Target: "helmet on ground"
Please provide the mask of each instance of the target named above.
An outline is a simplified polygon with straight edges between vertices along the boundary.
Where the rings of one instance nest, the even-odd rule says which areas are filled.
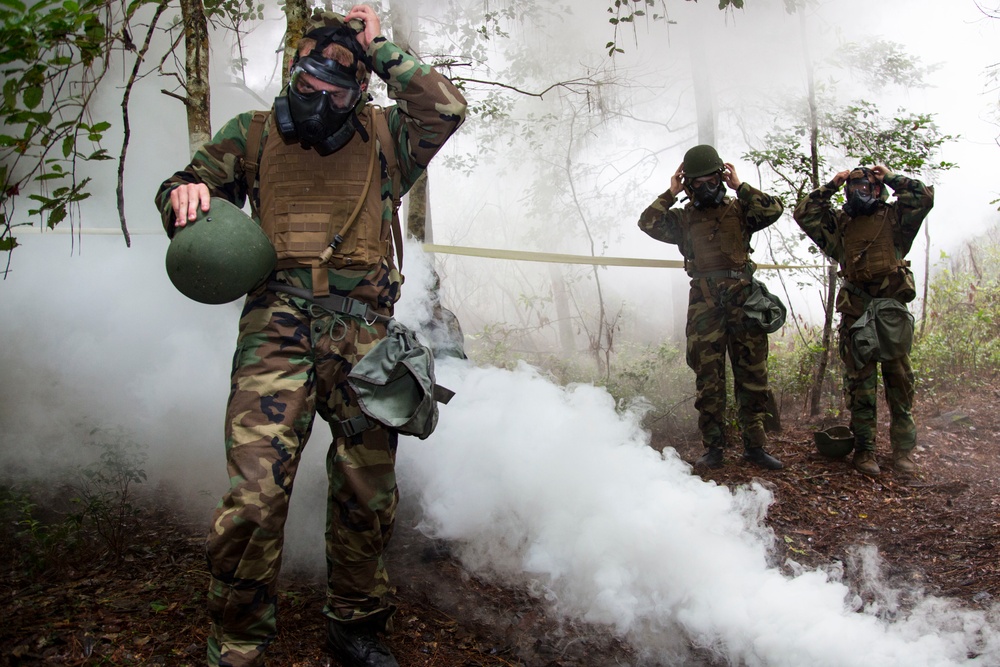
[[[683,160],[684,175],[686,179],[692,179],[722,171],[724,167],[724,163],[714,147],[710,145],[704,144],[692,147],[685,154]]]
[[[814,432],[814,439],[818,452],[824,456],[831,458],[842,458],[851,452],[854,448],[855,438],[850,428],[846,426],[835,426],[825,430]]]
[[[274,247],[256,222],[227,200],[212,197],[209,212],[200,212],[196,220],[176,230],[166,253],[166,271],[173,285],[185,296],[200,303],[215,304],[227,303],[244,295],[268,277],[277,265]]]

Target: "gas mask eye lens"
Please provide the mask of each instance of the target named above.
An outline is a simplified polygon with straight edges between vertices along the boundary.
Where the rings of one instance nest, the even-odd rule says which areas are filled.
[[[715,187],[721,184],[721,176],[717,173],[716,173],[705,176],[698,177],[692,180],[692,186],[700,186],[707,185],[713,187]]]
[[[360,86],[348,87],[326,82],[314,77],[310,79],[302,69],[297,69],[292,73],[291,84],[291,90],[309,102],[316,103],[321,98],[325,100],[327,106],[333,111],[339,112],[351,109],[356,105],[361,95]]]
[[[872,183],[866,179],[852,179],[848,185],[851,191],[860,192],[870,194],[872,190]]]

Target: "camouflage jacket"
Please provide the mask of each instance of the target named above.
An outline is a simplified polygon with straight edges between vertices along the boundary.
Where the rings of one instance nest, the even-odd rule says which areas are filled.
[[[689,201],[683,208],[672,208],[677,201],[676,196],[669,190],[662,194],[641,214],[638,225],[641,230],[654,239],[667,243],[678,245],[683,256],[690,259],[692,243],[691,239],[686,238],[684,221],[695,207]],[[780,218],[784,210],[782,200],[763,193],[743,181],[737,191],[737,206],[744,224],[744,232],[749,250],[749,241],[752,234],[769,226]],[[726,206],[732,201],[727,196],[721,205]]]
[[[389,96],[396,103],[384,111],[390,132],[395,139],[400,183],[399,197],[405,194],[427,167],[431,159],[464,120],[467,107],[464,97],[448,79],[428,65],[423,64],[383,37],[377,37],[370,45],[368,51],[373,71],[386,82]],[[225,124],[212,139],[198,150],[189,165],[166,180],[156,193],[155,200],[168,235],[173,236],[174,219],[169,196],[171,190],[182,183],[202,182],[207,185],[212,196],[224,198],[242,208],[250,195],[258,205],[258,182],[248,194],[241,159],[245,155],[247,135],[253,114],[248,110]],[[343,270],[330,272],[330,292],[360,299],[383,309],[390,309],[398,297],[401,278],[394,268],[386,261],[371,271]],[[393,212],[392,184],[386,169],[386,159],[381,156],[381,183],[384,220],[390,220]],[[290,269],[282,276],[292,284],[307,288],[311,287],[310,271],[303,269]],[[265,127],[265,140],[271,128],[270,119]]]
[[[799,201],[793,213],[794,219],[825,255],[837,262],[843,271],[846,261],[843,236],[844,225],[851,219],[842,209],[833,207],[832,198],[839,188],[831,182],[815,190]],[[893,227],[893,241],[900,260],[907,255],[922,224],[934,204],[934,189],[915,179],[896,174],[885,176],[884,183],[896,194],[896,201],[882,204],[891,208]],[[912,273],[905,267],[885,278],[871,283],[842,288],[837,298],[837,310],[849,316],[858,317],[865,306],[865,300],[849,290],[856,289],[875,297],[894,297],[906,303],[915,298],[915,288]]]

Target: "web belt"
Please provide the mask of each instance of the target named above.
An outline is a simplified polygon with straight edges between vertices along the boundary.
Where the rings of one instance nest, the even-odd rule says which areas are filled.
[[[746,271],[726,270],[719,270],[715,271],[699,272],[695,271],[688,274],[692,279],[703,279],[705,278],[720,279],[728,278],[733,279],[743,279],[752,280],[752,274]]]
[[[314,296],[310,290],[295,287],[279,281],[269,281],[267,287],[273,291],[286,293],[309,301],[327,310],[363,320],[370,325],[375,322],[387,322],[392,318],[377,312],[367,304],[359,300],[332,294],[321,297]]]

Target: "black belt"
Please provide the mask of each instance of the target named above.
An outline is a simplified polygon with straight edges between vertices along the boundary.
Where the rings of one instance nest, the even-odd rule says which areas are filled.
[[[370,324],[377,321],[386,322],[392,318],[377,312],[369,305],[359,300],[332,294],[322,297],[315,297],[310,290],[295,287],[279,281],[268,281],[267,288],[273,291],[287,293],[309,301],[329,311],[334,312],[361,319]]]

